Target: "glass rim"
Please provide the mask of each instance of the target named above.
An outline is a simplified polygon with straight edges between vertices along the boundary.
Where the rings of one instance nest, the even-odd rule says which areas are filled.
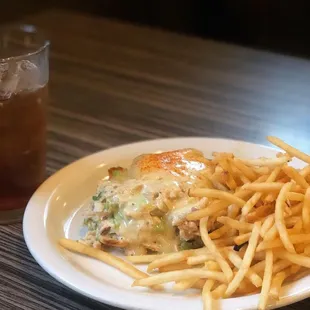
[[[18,61],[23,59],[29,57],[36,55],[40,53],[49,47],[50,43],[50,41],[46,39],[43,39],[41,44],[40,45],[35,51],[21,54],[16,56],[11,56],[3,58],[0,58],[0,63],[5,63],[14,60]],[[44,34],[44,32],[40,29],[33,25],[27,24],[15,24],[15,25],[0,27],[0,34],[2,30],[3,31],[13,29],[19,30],[21,33]],[[29,31],[22,29],[27,27],[32,30],[30,31]]]

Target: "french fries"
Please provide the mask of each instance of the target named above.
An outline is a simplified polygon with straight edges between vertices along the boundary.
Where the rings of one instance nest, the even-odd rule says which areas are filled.
[[[278,138],[269,136],[268,140],[285,151],[274,158],[240,159],[229,153],[213,153],[214,159],[210,160],[211,166],[205,173],[206,185],[202,188],[192,188],[189,192],[189,196],[207,199],[207,204],[201,209],[192,211],[186,216],[186,220],[199,222],[199,231],[204,247],[197,249],[181,251],[175,253],[132,256],[127,256],[125,261],[108,253],[68,239],[62,239],[58,242],[65,249],[97,259],[120,270],[134,279],[132,286],[148,287],[155,289],[168,282],[174,282],[173,289],[180,292],[190,289],[201,289],[204,310],[214,309],[215,299],[240,296],[261,292],[257,306],[261,310],[266,309],[268,301],[273,302],[281,297],[282,287],[290,281],[294,281],[310,273],[310,156],[289,145]],[[308,164],[300,171],[288,165],[294,156]],[[135,268],[132,264],[148,264],[147,270],[151,275],[145,273]]]

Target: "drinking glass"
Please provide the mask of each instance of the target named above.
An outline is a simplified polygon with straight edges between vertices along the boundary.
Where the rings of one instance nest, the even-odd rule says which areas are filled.
[[[0,224],[10,223],[20,221],[29,198],[44,179],[45,175],[46,149],[46,111],[48,95],[48,88],[49,70],[48,57],[49,43],[41,32],[32,25],[17,25],[0,28]]]

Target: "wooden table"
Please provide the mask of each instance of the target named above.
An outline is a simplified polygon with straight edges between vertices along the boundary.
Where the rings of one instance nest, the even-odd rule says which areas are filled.
[[[310,114],[310,65],[308,61],[184,36],[61,11],[47,11],[24,20],[46,29],[51,40],[50,77],[51,98],[48,146],[48,173],[51,174],[69,163],[90,153],[124,143],[160,137],[185,136],[211,136],[245,140],[264,144],[266,134],[277,135],[305,151],[310,152],[308,119]],[[32,258],[24,242],[21,224],[0,227],[0,309],[112,309],[73,292],[49,276]],[[285,309],[309,309],[310,301],[305,300]]]

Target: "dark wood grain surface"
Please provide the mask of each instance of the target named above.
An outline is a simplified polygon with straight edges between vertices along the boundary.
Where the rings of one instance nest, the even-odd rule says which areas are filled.
[[[149,29],[62,11],[47,11],[24,19],[45,29],[52,43],[50,63],[51,67],[50,79],[51,103],[49,108],[48,171],[49,175],[71,162],[93,152],[121,144],[146,139],[176,136],[215,136],[264,143],[266,134],[276,135],[310,153],[309,133],[310,97],[310,63],[305,60],[282,56]],[[24,242],[21,224],[0,227],[0,309],[112,309],[80,295],[63,286],[42,270],[30,255]],[[306,300],[284,309],[309,309],[310,301]]]

